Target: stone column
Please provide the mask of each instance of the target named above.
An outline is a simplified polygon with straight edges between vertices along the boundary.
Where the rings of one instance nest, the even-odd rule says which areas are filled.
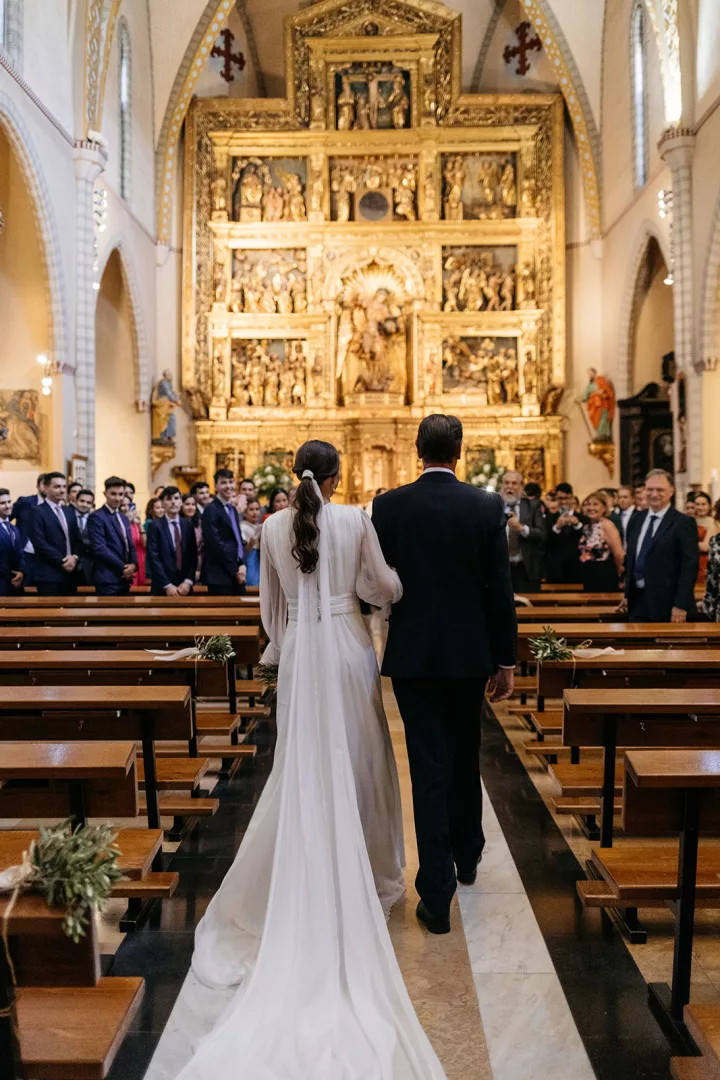
[[[74,150],[76,189],[76,386],[78,452],[87,455],[87,482],[90,487],[95,487],[95,346],[97,293],[94,287],[94,187],[96,179],[101,175],[107,162],[107,155],[104,149],[94,142],[77,141]]]
[[[696,138],[692,131],[682,128],[670,128],[665,131],[659,142],[660,156],[672,172],[672,203],[673,287],[675,358],[677,369],[685,374],[687,391],[688,469],[687,474],[678,476],[680,497],[683,497],[690,483],[702,481],[702,418],[701,387],[702,375],[697,373],[696,341],[693,293],[692,173],[692,163]]]

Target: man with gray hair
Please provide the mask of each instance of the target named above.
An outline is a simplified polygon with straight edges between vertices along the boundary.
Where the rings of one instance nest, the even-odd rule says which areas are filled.
[[[697,524],[694,519],[678,511],[671,505],[675,490],[672,475],[661,469],[653,469],[647,474],[645,486],[648,508],[632,515],[627,529],[625,598],[618,610],[627,611],[630,622],[666,622],[683,623],[696,615],[694,589],[698,574],[699,556]]]
[[[541,591],[545,535],[545,525],[542,507],[539,501],[532,500],[523,495],[523,476],[519,471],[509,470],[503,475],[500,491],[503,501],[506,518],[510,565],[513,588],[516,594],[534,593]]]

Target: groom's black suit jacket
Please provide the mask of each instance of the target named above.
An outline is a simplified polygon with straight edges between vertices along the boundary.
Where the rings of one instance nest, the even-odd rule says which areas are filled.
[[[403,598],[393,606],[382,673],[395,678],[487,678],[501,666],[515,665],[517,626],[510,572],[504,508],[499,495],[475,489],[445,471],[424,473],[416,482],[374,498],[372,515],[386,561],[398,571],[404,590]]]

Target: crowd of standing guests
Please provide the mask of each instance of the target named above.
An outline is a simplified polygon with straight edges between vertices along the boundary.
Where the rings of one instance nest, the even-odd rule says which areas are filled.
[[[78,483],[68,484],[63,472],[42,473],[37,479],[36,494],[13,500],[10,490],[0,487],[0,595],[20,594],[27,585],[34,585],[40,595],[72,596],[80,585],[93,585],[99,595],[119,595],[129,592],[132,585],[150,585],[153,595],[186,595],[201,581],[212,595],[242,594],[247,585],[259,585],[262,520],[288,504],[293,492],[272,491],[267,507],[260,504],[252,479],[242,479],[238,490],[232,471],[219,468],[214,477],[215,495],[207,482],[198,481],[185,495],[173,484],[157,489],[145,508],[144,521],[135,501],[135,485],[115,475],[104,482],[102,505],[96,508],[94,492]]]
[[[710,496],[701,491],[689,494],[684,513],[674,507],[675,490],[672,476],[663,470],[653,468],[640,486],[596,489],[580,503],[570,484],[562,482],[543,496],[538,484],[525,484],[519,472],[505,472],[499,489],[505,505],[514,591],[520,596],[539,591],[543,580],[551,584],[576,584],[587,592],[624,594],[618,611],[633,621],[683,621],[700,618],[720,622],[720,501],[713,506]],[[695,587],[705,585],[705,597],[696,604]]]

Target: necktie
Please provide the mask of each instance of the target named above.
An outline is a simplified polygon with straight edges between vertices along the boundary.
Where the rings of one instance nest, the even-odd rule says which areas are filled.
[[[121,517],[119,513],[115,512],[113,516],[122,539],[124,556],[127,561],[129,554],[129,549],[127,537]]]
[[[53,507],[65,537],[66,547],[66,554],[68,557],[72,555],[67,520],[60,505],[54,502]]]
[[[233,507],[228,503],[225,508],[228,515],[237,544],[238,552],[238,559],[242,560],[244,551],[243,547],[236,515]]]
[[[173,537],[175,548],[175,554],[176,566],[178,570],[182,570],[182,552],[180,526],[180,522],[176,519],[171,522],[173,529]]]
[[[647,556],[653,540],[656,526],[660,516],[651,513],[649,520],[649,524],[647,529],[639,552],[636,559],[635,570],[635,582],[644,582]]]

